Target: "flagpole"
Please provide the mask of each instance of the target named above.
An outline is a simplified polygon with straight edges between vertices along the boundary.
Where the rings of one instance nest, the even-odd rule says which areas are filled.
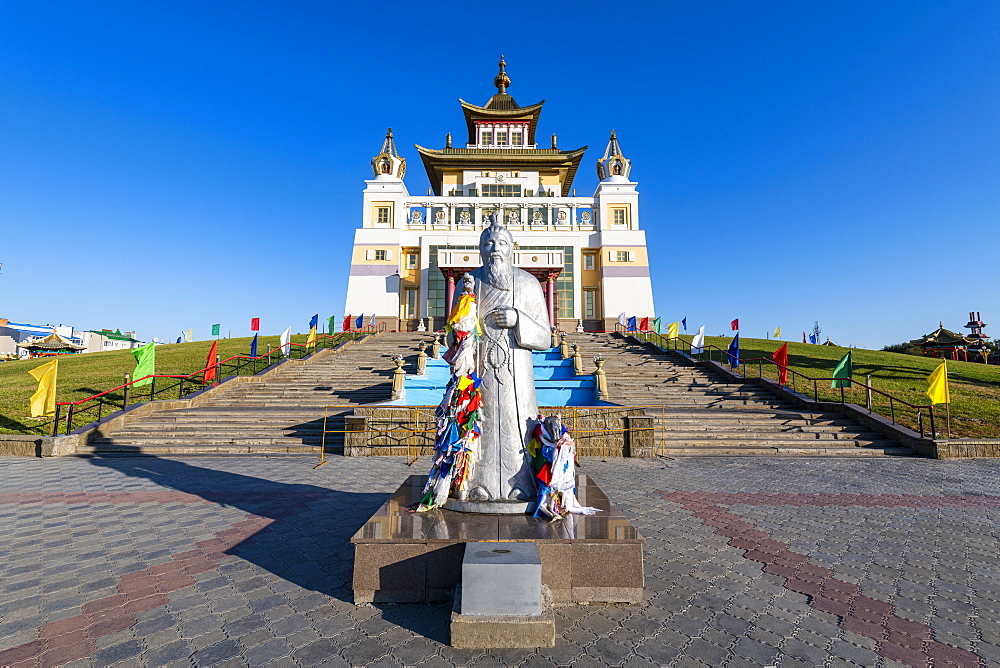
[[[948,439],[951,440],[950,417],[950,401],[944,405],[946,405],[947,427]]]

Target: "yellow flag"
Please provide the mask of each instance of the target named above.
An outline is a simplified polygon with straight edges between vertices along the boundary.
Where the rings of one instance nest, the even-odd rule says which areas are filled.
[[[317,337],[316,332],[316,327],[314,326],[310,329],[306,344],[307,348],[308,347],[315,345]]]
[[[669,323],[667,330],[667,339],[679,337],[679,330],[680,322]]]
[[[781,335],[781,327],[779,326],[775,329],[774,334],[775,339],[779,339]]]
[[[936,404],[943,403],[950,404],[950,393],[947,375],[947,365],[946,361],[942,361],[942,363],[928,376],[929,386],[926,392],[930,399],[932,404]]]
[[[40,417],[55,413],[57,370],[58,359],[54,359],[27,372],[38,381],[38,387],[30,399],[30,407],[31,417]]]

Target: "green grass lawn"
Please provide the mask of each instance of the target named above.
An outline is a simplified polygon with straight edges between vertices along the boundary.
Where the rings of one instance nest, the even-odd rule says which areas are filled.
[[[1000,438],[1000,366],[948,360],[951,402],[951,437],[973,437]],[[942,360],[897,353],[859,349],[853,349],[854,380],[864,383],[867,375],[871,375],[871,386],[914,405],[928,405],[930,400],[925,393],[928,386],[927,378]],[[789,368],[812,378],[830,378],[837,363],[847,352],[848,348],[789,342]],[[784,341],[741,338],[741,358],[748,360],[761,357],[769,359]],[[756,377],[761,368],[765,377],[777,379],[775,366],[750,361],[738,370],[747,376]],[[917,424],[915,412],[893,401],[898,421],[915,429]],[[831,389],[829,381],[818,381],[819,400],[840,401],[840,389]],[[945,405],[937,405],[935,409],[936,430],[941,438],[946,434]],[[876,412],[888,416],[890,412],[889,400],[873,393],[873,406]],[[852,398],[851,390],[844,388],[847,402],[865,405],[865,390],[856,387]],[[810,397],[814,397],[814,383],[797,378],[794,389]],[[713,345],[725,350],[731,341],[730,337],[706,337],[706,345]],[[930,429],[925,411],[925,428]],[[682,336],[688,343],[692,337]],[[714,360],[721,359],[716,351]]]
[[[123,384],[125,373],[131,373],[135,367],[135,359],[129,350],[60,356],[57,383],[57,401],[77,401]],[[28,371],[49,361],[49,358],[0,363],[0,433],[35,434],[47,435],[51,433],[51,418],[30,418],[29,400],[38,385]],[[196,342],[156,346],[156,374],[189,374],[204,367],[213,341]],[[219,339],[217,352],[223,360],[231,356],[249,353],[251,338]],[[279,345],[279,336],[259,337],[258,352],[262,354]],[[94,419],[89,413],[74,421],[75,426],[80,426]],[[291,337],[292,343],[305,343],[307,334],[298,334]],[[158,384],[175,382],[157,380]],[[114,399],[120,399],[121,394],[114,394]],[[113,408],[104,411],[106,415]]]

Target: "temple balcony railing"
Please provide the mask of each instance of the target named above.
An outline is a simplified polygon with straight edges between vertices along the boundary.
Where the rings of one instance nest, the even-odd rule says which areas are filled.
[[[596,208],[596,199],[592,197],[479,197],[457,196],[426,196],[403,201],[406,229],[454,231],[477,231],[488,225],[487,216],[493,211],[501,212],[506,227],[513,231],[594,231],[598,229],[598,212]]]

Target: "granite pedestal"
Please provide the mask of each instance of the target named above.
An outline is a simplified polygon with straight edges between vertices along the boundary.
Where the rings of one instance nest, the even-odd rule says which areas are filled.
[[[354,602],[443,602],[453,600],[455,587],[460,583],[466,543],[503,541],[536,543],[540,559],[542,584],[549,588],[554,605],[596,602],[639,604],[643,599],[642,536],[588,475],[577,476],[577,493],[580,504],[598,508],[602,511],[592,516],[571,515],[557,523],[527,515],[481,515],[437,509],[424,513],[410,513],[406,507],[420,500],[427,476],[411,475],[351,539],[355,547],[353,582]]]

